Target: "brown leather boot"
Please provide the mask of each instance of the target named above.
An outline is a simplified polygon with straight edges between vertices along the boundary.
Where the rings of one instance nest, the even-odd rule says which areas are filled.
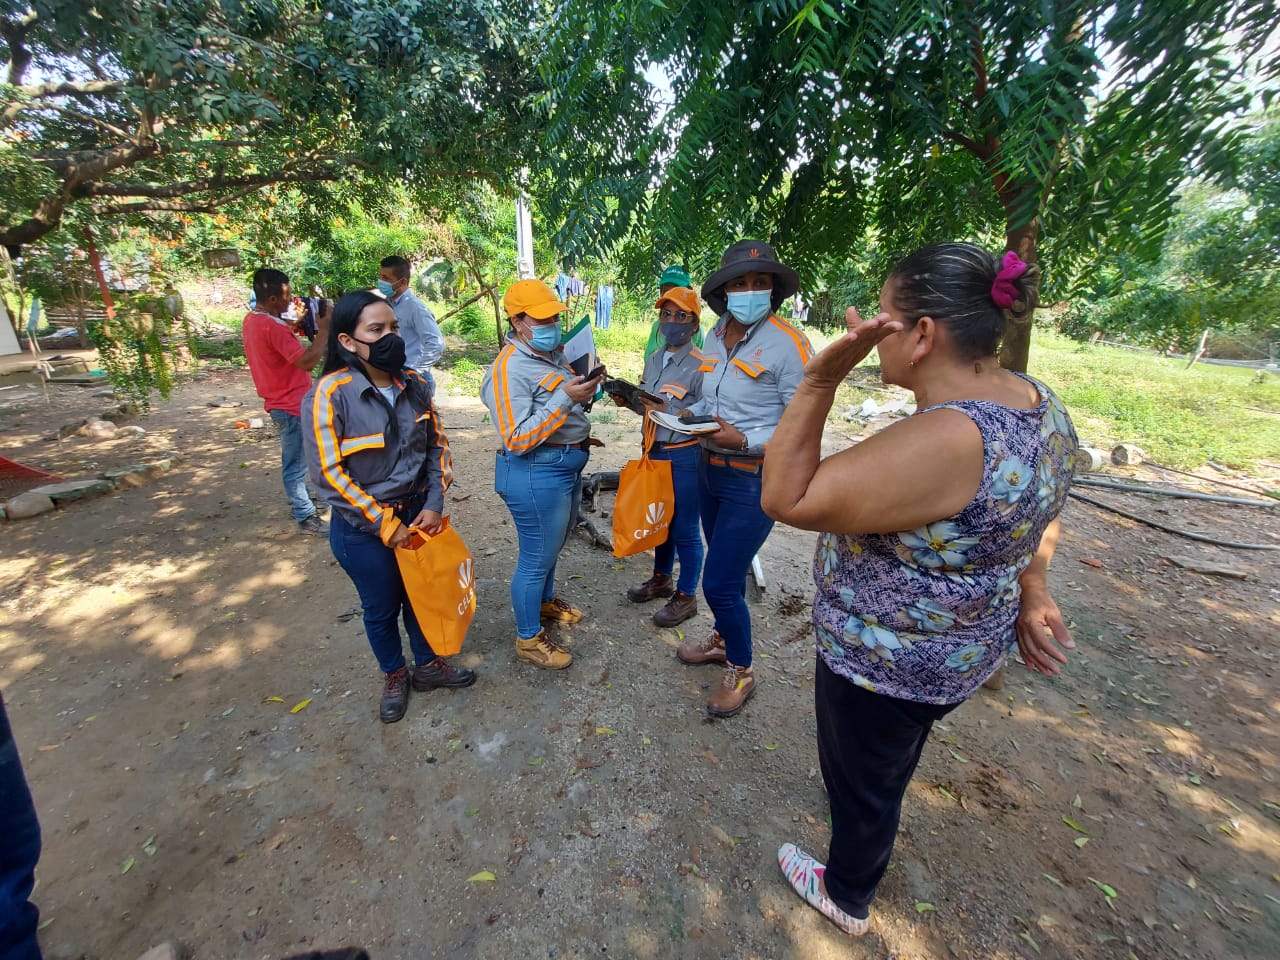
[[[727,718],[737,714],[754,693],[756,687],[752,667],[742,668],[727,662],[721,685],[710,697],[707,705],[708,713],[714,717]]]
[[[723,663],[727,662],[723,638],[714,629],[710,636],[702,640],[687,640],[678,646],[676,652],[677,657],[686,664],[695,665],[710,663]]]
[[[516,652],[518,659],[531,663],[540,668],[547,669],[566,669],[572,662],[572,656],[569,652],[549,638],[544,629],[532,638],[526,639],[516,637]]]
[[[675,595],[669,600],[667,604],[653,615],[652,620],[657,627],[673,627],[689,619],[697,614],[697,602],[695,597],[676,591]]]
[[[542,602],[540,606],[540,615],[541,619],[567,623],[578,623],[585,617],[583,611],[557,596],[549,601]]]
[[[676,592],[671,575],[654,573],[650,578],[640,585],[628,588],[627,596],[630,601],[637,603],[644,603],[654,599],[671,597]]]

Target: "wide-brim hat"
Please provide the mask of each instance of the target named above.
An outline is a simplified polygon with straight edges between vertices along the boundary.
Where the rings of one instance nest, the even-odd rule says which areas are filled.
[[[702,297],[717,314],[724,314],[727,310],[727,299],[723,288],[728,282],[750,272],[763,272],[773,274],[776,278],[772,292],[771,301],[774,309],[799,289],[799,276],[793,269],[779,262],[771,245],[759,240],[744,240],[731,245],[722,256],[721,267],[704,282],[701,289]]]
[[[527,279],[514,282],[506,290],[503,301],[503,306],[509,318],[524,313],[537,320],[544,320],[568,310],[567,306],[558,299],[553,291],[544,283],[535,279]]]
[[[660,308],[666,302],[672,302],[679,308],[696,316],[700,313],[701,309],[698,296],[692,289],[682,286],[677,286],[660,295],[654,305],[655,309]]]

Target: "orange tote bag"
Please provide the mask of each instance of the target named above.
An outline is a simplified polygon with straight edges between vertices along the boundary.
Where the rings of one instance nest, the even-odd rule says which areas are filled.
[[[440,656],[450,656],[459,653],[476,609],[475,575],[473,558],[461,537],[445,517],[445,525],[441,532],[430,536],[414,529],[407,546],[395,549],[395,555],[414,614],[433,651]]]
[[[620,473],[612,523],[615,556],[620,558],[635,555],[666,542],[675,507],[674,489],[670,462],[650,459],[649,454],[656,428],[652,420],[646,416],[644,430],[644,444],[642,458],[627,463]]]

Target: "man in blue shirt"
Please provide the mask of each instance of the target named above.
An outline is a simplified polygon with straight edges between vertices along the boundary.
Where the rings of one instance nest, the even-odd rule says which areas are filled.
[[[406,352],[406,367],[421,373],[428,382],[434,395],[435,385],[430,369],[443,355],[445,345],[433,312],[409,289],[410,273],[410,262],[402,256],[394,255],[381,260],[377,288],[393,309],[399,325],[399,333],[405,342]]]

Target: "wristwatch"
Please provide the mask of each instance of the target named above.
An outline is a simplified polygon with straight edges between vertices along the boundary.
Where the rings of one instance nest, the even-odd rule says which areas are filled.
[[[744,433],[743,441],[740,450],[745,453],[749,450],[750,445],[749,440]]]

